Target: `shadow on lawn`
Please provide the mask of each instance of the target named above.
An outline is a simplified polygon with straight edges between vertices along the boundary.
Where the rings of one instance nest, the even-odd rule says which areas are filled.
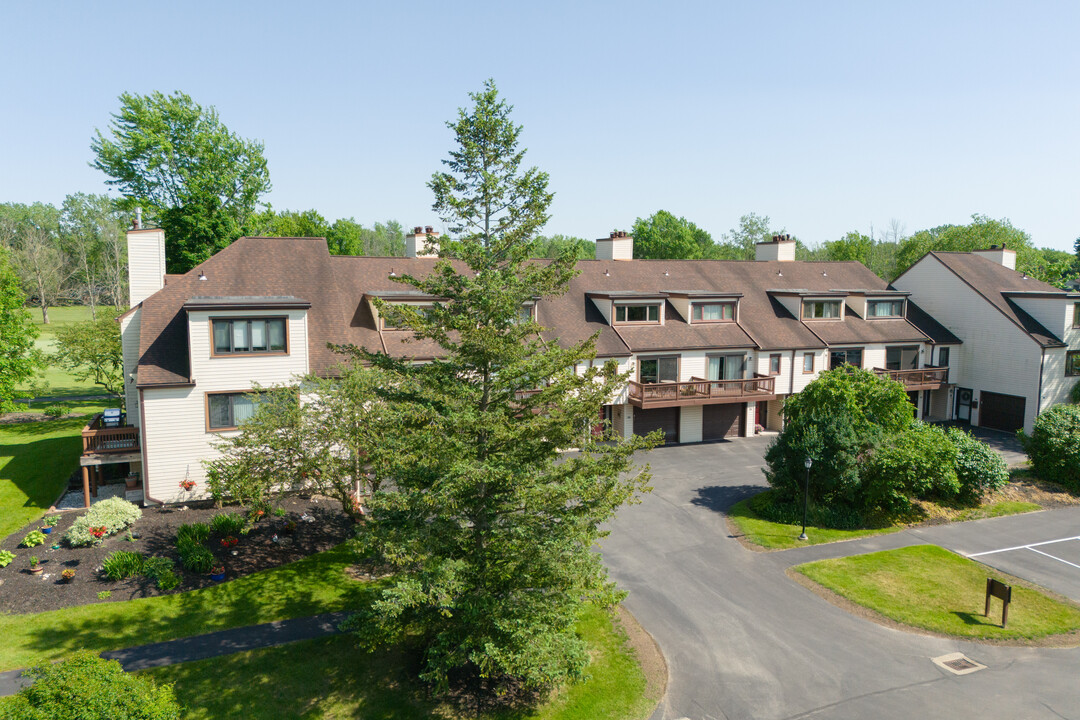
[[[956,616],[967,625],[974,626],[1000,627],[997,623],[993,622],[984,615],[968,612],[954,611],[952,614]]]

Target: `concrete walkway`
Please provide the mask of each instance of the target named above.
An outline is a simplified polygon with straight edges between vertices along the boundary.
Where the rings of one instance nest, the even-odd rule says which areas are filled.
[[[339,632],[338,627],[349,613],[339,612],[272,622],[259,625],[229,629],[212,633],[102,653],[103,658],[117,660],[127,672],[199,660],[331,635]],[[0,697],[15,694],[21,687],[30,684],[30,680],[22,676],[23,669],[0,673]]]

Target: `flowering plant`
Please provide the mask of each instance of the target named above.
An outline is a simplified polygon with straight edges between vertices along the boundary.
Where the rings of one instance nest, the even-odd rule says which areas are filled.
[[[198,484],[194,481],[186,478],[179,482],[179,486],[185,491],[189,492]]]
[[[95,538],[100,539],[104,537],[107,534],[108,530],[107,526],[88,527],[89,534]]]
[[[211,569],[210,575],[220,575],[224,574],[225,570],[224,566],[216,566]]]
[[[233,547],[238,544],[238,538],[233,536],[229,536],[220,540],[222,547],[227,548]]]
[[[76,574],[76,570],[72,568],[69,568],[62,571],[61,574],[63,580],[68,581],[72,580]]]

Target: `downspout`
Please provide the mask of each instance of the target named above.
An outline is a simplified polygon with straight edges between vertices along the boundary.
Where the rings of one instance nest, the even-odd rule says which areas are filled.
[[[1042,391],[1044,375],[1045,359],[1046,348],[1044,345],[1041,351],[1040,368],[1039,383],[1036,410],[1036,416],[1042,412]]]
[[[165,503],[150,496],[148,492],[149,486],[147,454],[146,438],[145,415],[145,407],[143,389],[139,387],[140,425],[140,442],[142,461],[142,473],[144,504],[148,501],[163,506]]]

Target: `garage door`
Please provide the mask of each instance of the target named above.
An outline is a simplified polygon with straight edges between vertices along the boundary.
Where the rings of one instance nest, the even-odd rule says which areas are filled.
[[[1021,429],[1024,423],[1025,403],[1025,397],[1007,395],[982,391],[980,395],[979,420],[979,426],[1011,432]]]
[[[645,410],[634,408],[633,429],[635,435],[646,435],[656,430],[663,430],[665,438],[664,443],[677,443],[680,412],[679,407],[660,408]]]
[[[746,404],[719,404],[703,406],[703,440],[719,440],[727,437],[740,436]]]

